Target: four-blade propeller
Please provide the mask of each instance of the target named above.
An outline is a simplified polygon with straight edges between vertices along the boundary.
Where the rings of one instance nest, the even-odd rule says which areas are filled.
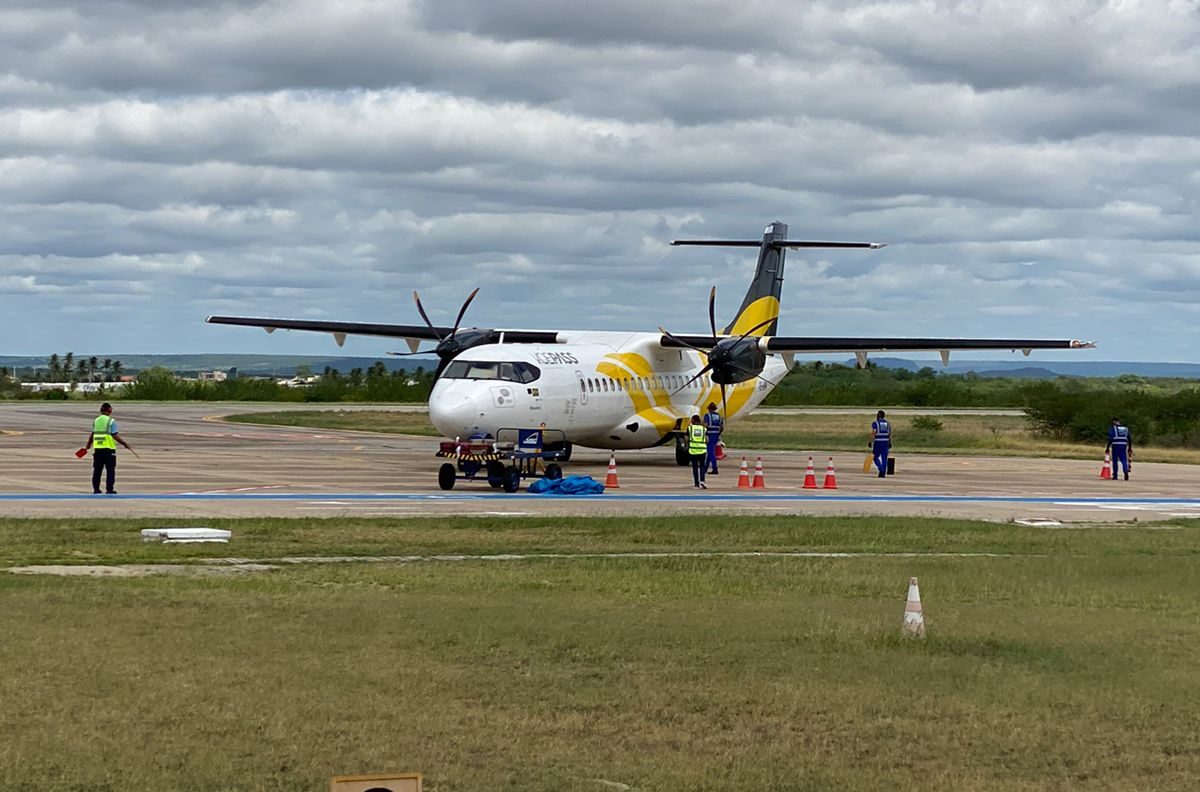
[[[448,333],[442,334],[429,318],[421,302],[418,292],[414,290],[413,295],[418,312],[427,325],[438,339],[438,344],[433,351],[440,359],[434,375],[435,381],[439,378],[446,366],[458,355],[467,349],[490,341],[493,331],[479,328],[464,328],[460,330],[460,326],[468,307],[478,293],[479,288],[475,288],[461,306],[452,329]],[[397,356],[418,355],[428,355],[427,351],[406,353],[390,353]]]
[[[696,346],[675,336],[663,328],[659,328],[664,335],[681,345],[707,356],[707,364],[682,386],[676,393],[690,386],[694,382],[710,372],[712,380],[720,386],[723,419],[727,418],[726,385],[736,384],[760,377],[765,365],[766,356],[759,346],[758,340],[753,334],[774,322],[774,317],[764,320],[738,336],[718,337],[715,319],[715,302],[716,286],[710,292],[708,311],[712,341],[708,349]]]

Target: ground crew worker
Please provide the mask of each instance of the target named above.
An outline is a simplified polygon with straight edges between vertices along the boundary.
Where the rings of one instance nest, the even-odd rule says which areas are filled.
[[[1117,480],[1118,461],[1122,464],[1125,481],[1129,479],[1130,462],[1133,456],[1132,441],[1128,428],[1122,425],[1119,418],[1113,416],[1108,434],[1108,442],[1106,446],[1106,454],[1111,450],[1112,460],[1111,476],[1113,480]]]
[[[719,473],[716,454],[718,445],[723,429],[723,420],[715,403],[709,403],[708,412],[703,416],[703,421],[707,434],[707,454],[708,474],[715,475]]]
[[[872,451],[874,462],[878,469],[878,477],[886,477],[888,457],[890,449],[890,438],[891,430],[890,423],[885,418],[884,410],[879,410],[876,419],[871,425],[872,431],[870,446]]]
[[[707,441],[706,440],[707,432],[702,423],[699,415],[693,415],[687,429],[688,448],[694,483],[694,488],[707,489],[705,482],[706,472]]]
[[[92,478],[93,494],[101,494],[100,486],[102,473],[106,473],[106,484],[105,493],[116,494],[115,487],[116,449],[118,443],[132,452],[131,446],[119,435],[116,421],[111,417],[112,405],[106,402],[100,406],[100,415],[94,420],[92,432],[88,437],[85,448],[93,448],[93,473]]]

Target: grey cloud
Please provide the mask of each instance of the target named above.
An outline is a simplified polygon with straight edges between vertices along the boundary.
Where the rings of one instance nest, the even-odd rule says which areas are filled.
[[[735,309],[754,264],[752,253],[666,247],[677,236],[753,237],[771,219],[788,221],[794,237],[886,241],[884,251],[791,255],[782,313],[788,333],[985,335],[1112,336],[1115,311],[1153,343],[1116,337],[1104,356],[1188,356],[1179,328],[1191,321],[1199,269],[1200,142],[1193,117],[1200,87],[1195,4],[838,3],[722,5],[564,2],[550,7],[465,0],[426,4],[287,2],[268,3],[101,2],[54,7],[8,3],[0,31],[0,285],[12,322],[41,329],[30,351],[71,348],[75,337],[105,337],[116,349],[201,352],[227,345],[267,351],[332,350],[327,338],[203,327],[203,314],[219,312],[416,322],[410,291],[419,289],[435,320],[450,320],[468,291],[481,286],[469,323],[594,328],[704,330],[707,288],[716,283],[723,316]],[[89,312],[118,298],[130,307],[127,327],[97,322]],[[383,341],[351,340],[363,355],[389,348]]]

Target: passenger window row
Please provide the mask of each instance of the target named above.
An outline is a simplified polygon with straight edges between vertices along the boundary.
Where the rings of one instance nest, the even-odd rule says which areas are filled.
[[[666,390],[673,392],[683,387],[691,377],[680,375],[657,375],[652,377],[618,378],[599,377],[595,378],[586,378],[579,381],[581,393],[636,392],[643,392],[657,390]],[[706,375],[687,384],[688,391],[708,387],[711,383],[710,378]]]

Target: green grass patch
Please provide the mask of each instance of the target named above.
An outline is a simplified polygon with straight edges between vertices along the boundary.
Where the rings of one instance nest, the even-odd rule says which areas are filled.
[[[0,574],[0,787],[7,789],[312,790],[337,773],[420,769],[430,790],[605,790],[605,780],[640,790],[866,790],[919,787],[962,790],[1193,789],[1200,780],[1200,676],[1193,671],[1200,640],[1197,561],[1200,527],[1180,520],[1159,531],[1120,526],[1066,531],[948,520],[717,516],[654,519],[204,520],[235,532],[230,546],[142,545],[138,528],[199,520],[0,520],[0,563],[195,563],[210,555],[262,559],[291,555],[758,550],[1008,553],[1000,557],[714,558],[597,558],[301,565],[248,575],[90,579]],[[930,637],[921,643],[898,637],[909,575],[920,575]]]
[[[440,436],[439,432],[430,424],[427,413],[380,410],[363,411],[330,409],[330,410],[259,412],[225,416],[224,420],[240,423],[260,424],[314,428],[376,432],[425,436]]]
[[[1103,444],[1091,445],[1052,440],[1035,433],[1025,416],[939,415],[940,430],[931,428],[928,416],[896,416],[893,421],[894,449],[899,452],[910,453],[1048,457],[1097,460],[1103,456]],[[759,413],[733,423],[725,435],[729,446],[770,450],[805,450],[865,451],[874,413],[866,410],[863,415],[825,414],[780,415]],[[228,416],[229,421],[329,429],[342,429],[440,437],[424,413],[388,411],[357,411],[315,410],[251,413]],[[1181,448],[1160,448],[1137,444],[1137,461],[1200,464],[1200,450]]]

